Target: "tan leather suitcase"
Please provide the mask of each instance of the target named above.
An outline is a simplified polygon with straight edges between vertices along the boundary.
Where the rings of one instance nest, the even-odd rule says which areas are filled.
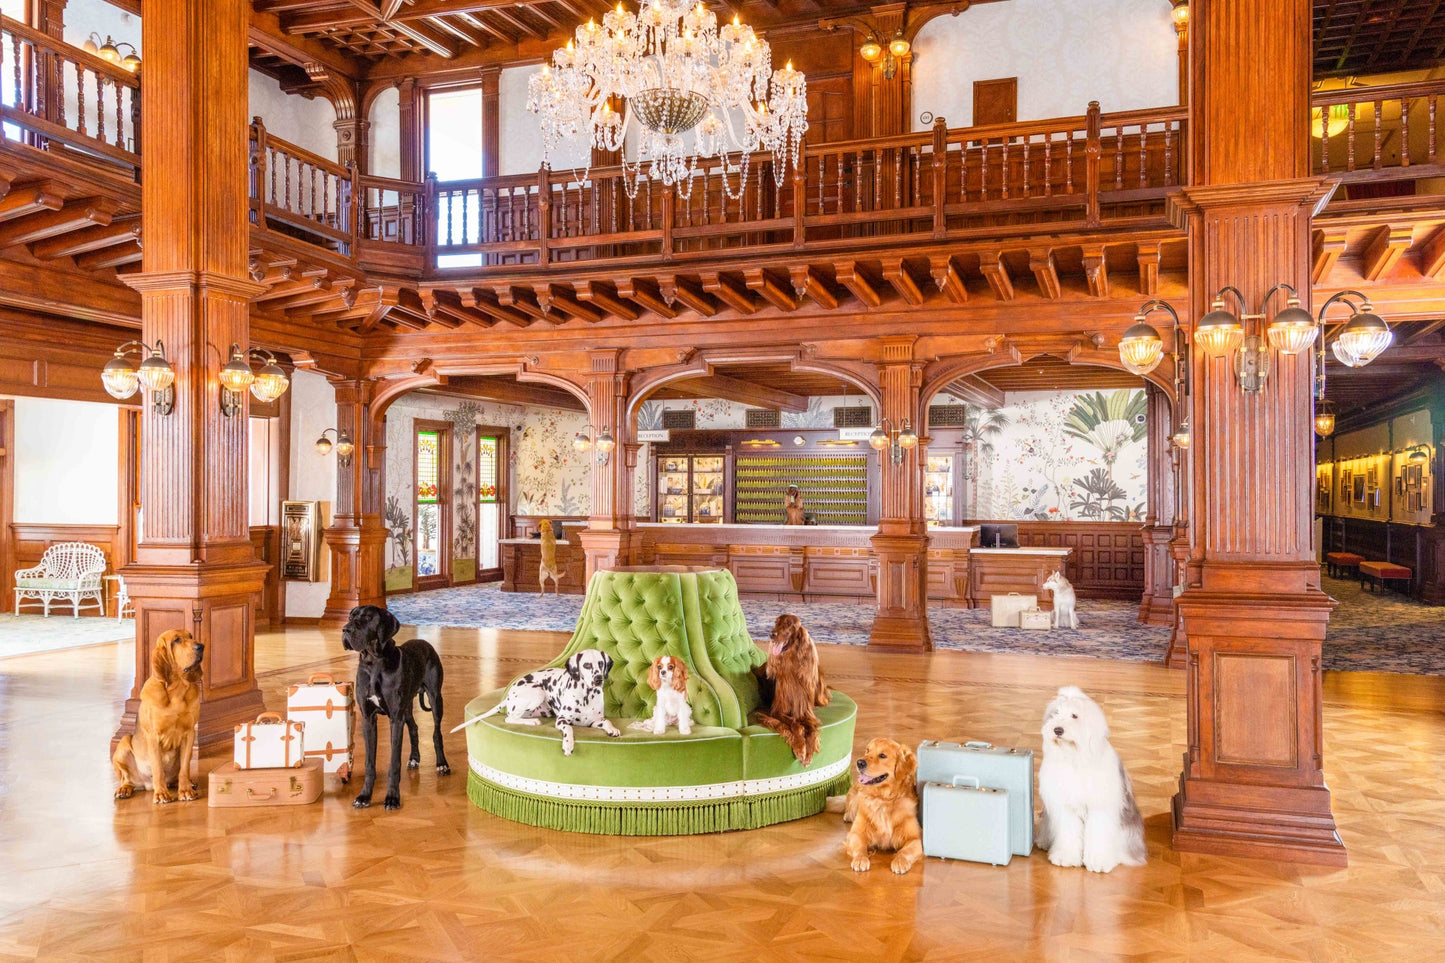
[[[208,775],[208,805],[212,808],[303,805],[315,802],[321,797],[324,784],[323,761],[319,758],[311,757],[304,760],[299,767],[252,769],[238,769],[234,762],[225,762]]]

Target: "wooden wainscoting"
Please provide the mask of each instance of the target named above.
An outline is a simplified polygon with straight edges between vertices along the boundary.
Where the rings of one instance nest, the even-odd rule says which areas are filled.
[[[970,521],[966,524],[1018,524],[1020,546],[1074,549],[1065,572],[1080,597],[1120,599],[1138,601],[1144,591],[1145,549],[1141,524],[1129,522],[1094,522],[1078,521],[1056,522]]]
[[[3,607],[4,611],[14,611],[13,572],[38,565],[46,549],[54,544],[64,542],[83,542],[94,545],[102,550],[107,560],[106,575],[114,574],[120,530],[119,525],[44,524],[11,522],[10,527],[11,549],[8,562],[13,566],[3,590],[6,601]],[[114,585],[107,581],[104,585],[107,614],[114,615],[111,599]],[[83,611],[82,615],[95,615],[95,611]],[[69,611],[63,605],[59,611]],[[24,611],[29,613],[32,609],[28,606]]]

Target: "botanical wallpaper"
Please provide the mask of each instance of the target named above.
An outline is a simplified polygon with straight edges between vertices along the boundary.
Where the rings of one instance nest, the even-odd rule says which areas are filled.
[[[413,422],[418,419],[452,423],[452,565],[476,557],[476,425],[509,426],[510,515],[587,515],[590,511],[590,465],[586,456],[573,450],[572,437],[589,424],[585,412],[527,407],[412,393],[392,405],[387,411],[386,491],[385,522],[388,528],[387,571],[412,566],[413,494]]]
[[[1147,429],[1145,393],[1140,389],[1086,392],[1011,392],[1007,404],[994,411],[970,407],[964,436],[971,453],[964,467],[966,503],[964,517],[985,519],[1143,521],[1147,487]]]

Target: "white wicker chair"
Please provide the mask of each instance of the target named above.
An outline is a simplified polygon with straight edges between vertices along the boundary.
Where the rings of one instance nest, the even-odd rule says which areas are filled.
[[[106,567],[106,559],[102,549],[81,541],[51,544],[44,553],[39,566],[16,572],[15,609],[19,615],[22,601],[27,599],[40,602],[44,616],[48,618],[50,603],[57,599],[70,600],[74,617],[78,617],[82,602],[89,597],[104,615],[102,576]]]

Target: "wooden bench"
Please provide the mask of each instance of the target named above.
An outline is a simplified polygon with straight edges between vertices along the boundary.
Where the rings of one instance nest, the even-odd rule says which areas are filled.
[[[1362,589],[1366,588],[1367,582],[1372,592],[1383,586],[1389,581],[1403,581],[1407,582],[1406,595],[1413,576],[1412,570],[1407,567],[1381,561],[1363,561],[1359,563],[1358,568]]]
[[[1358,576],[1358,566],[1365,561],[1364,557],[1357,554],[1345,552],[1330,552],[1325,555],[1328,574],[1332,577],[1340,578]]]

